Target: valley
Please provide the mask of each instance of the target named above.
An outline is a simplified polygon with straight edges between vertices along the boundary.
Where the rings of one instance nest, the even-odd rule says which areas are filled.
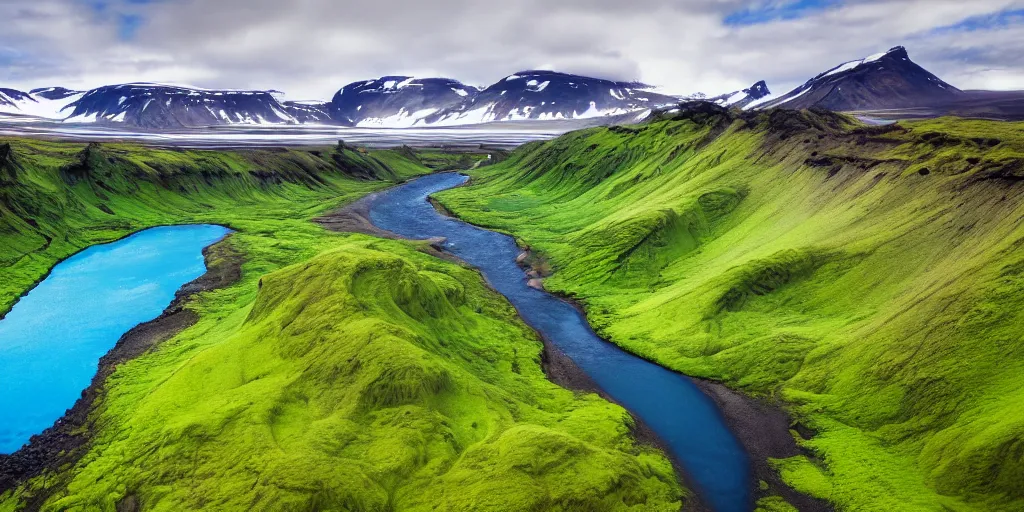
[[[1024,57],[1024,1],[735,0],[600,2],[9,0],[0,1],[0,386],[0,512],[1024,512]]]
[[[209,269],[228,253],[240,266],[236,277],[179,297],[161,318],[124,336],[70,415],[19,452],[0,457],[0,510],[59,510],[111,506],[127,509],[341,508],[349,510],[530,507],[554,510],[745,510],[755,502],[758,510],[1016,510],[1015,476],[1021,469],[1013,451],[1024,427],[1014,416],[1021,288],[1017,273],[1023,207],[1015,194],[1024,147],[1015,124],[952,118],[867,127],[846,116],[818,110],[739,113],[704,102],[635,126],[592,128],[524,146],[487,166],[488,154],[407,149],[369,150],[342,144],[304,149],[183,150],[116,144],[75,144],[14,139],[1,145],[4,311],[57,264],[82,249],[158,225],[200,223],[225,225],[235,232],[206,256]],[[370,197],[360,222],[332,223],[329,211],[416,176],[454,168],[472,176],[466,187],[458,175],[443,172]],[[513,235],[517,241],[438,216],[424,200],[431,194],[445,210],[469,222]],[[389,240],[347,231],[368,231],[365,223],[421,241]],[[735,463],[718,451],[739,441]],[[587,314],[535,288],[573,299]],[[776,436],[764,446],[750,439]]]
[[[509,300],[521,318],[547,342],[546,358],[565,357],[568,371],[592,383],[585,390],[600,392],[632,412],[638,421],[655,436],[658,444],[675,460],[702,504],[713,510],[724,512],[749,510],[753,499],[752,464],[744,449],[725,424],[714,402],[689,379],[626,353],[596,336],[575,306],[531,286],[518,264],[521,252],[510,237],[480,229],[440,215],[428,201],[428,195],[463,184],[466,177],[446,172],[421,178],[373,197],[369,209],[369,218],[377,228],[412,239],[441,240],[435,245],[480,270],[487,283]]]
[[[161,333],[123,355],[101,361],[100,376],[65,420],[15,454],[0,456],[0,510],[71,510],[101,508],[139,510],[329,508],[354,510],[466,508],[677,510],[685,495],[668,458],[652,447],[633,440],[633,421],[625,410],[590,393],[576,394],[548,382],[541,368],[542,343],[498,294],[485,287],[476,272],[437,258],[427,243],[393,241],[327,231],[311,220],[358,197],[433,169],[470,167],[487,156],[391,150],[370,151],[343,146],[303,150],[180,151],[125,145],[89,145],[13,140],[3,145],[3,306],[6,310],[56,263],[87,246],[112,240],[150,226],[199,222],[229,226],[235,232],[206,255],[208,269],[222,268],[222,258],[240,262],[239,272],[180,300],[153,325],[145,324],[120,340],[117,350],[154,328]]]
[[[1024,241],[1024,211],[1019,190],[1024,149],[1019,124],[949,118],[870,127],[825,110],[738,113],[700,103],[639,125],[581,130],[551,141],[526,144],[502,163],[470,172],[471,184],[436,194],[440,205],[463,220],[509,234],[533,251],[532,263],[545,288],[580,301],[597,333],[628,351],[686,375],[717,381],[786,408],[793,414],[793,433],[806,455],[769,461],[785,482],[800,491],[831,502],[838,510],[1019,510],[1024,503],[1018,483],[1023,467],[1019,453],[1024,426],[1016,412],[1020,402],[1021,246]]]

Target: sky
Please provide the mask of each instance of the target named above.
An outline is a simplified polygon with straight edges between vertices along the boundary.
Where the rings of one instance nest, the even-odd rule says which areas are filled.
[[[1024,89],[1024,0],[500,0],[81,0],[0,0],[0,86],[24,90],[52,86],[86,89],[109,84],[144,81],[189,84],[202,87],[285,91],[289,99],[328,99],[346,83],[387,75],[440,76],[455,78],[471,85],[486,86],[513,72],[528,69],[548,69],[614,79],[640,80],[679,94],[702,92],[712,95],[735,91],[764,79],[775,93],[783,93],[833,66],[903,44],[914,61],[960,89]]]

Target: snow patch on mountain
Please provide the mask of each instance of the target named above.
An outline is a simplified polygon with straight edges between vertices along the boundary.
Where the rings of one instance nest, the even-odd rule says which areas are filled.
[[[605,116],[617,116],[624,113],[648,110],[653,107],[677,103],[679,98],[654,92],[652,87],[636,82],[619,82],[545,70],[531,70],[514,73],[456,104],[423,119],[417,126],[424,125],[446,126],[507,121],[574,119],[586,119]]]
[[[874,62],[879,60],[885,56],[887,52],[875,54],[866,58],[847,62],[822,74],[821,76],[830,76],[852,70],[864,64]]]
[[[383,118],[365,118],[357,122],[356,127],[363,128],[409,128],[416,124],[416,122],[438,110],[435,108],[429,108],[413,112],[406,111],[404,108],[397,113],[391,116]]]
[[[662,93],[643,83],[615,81],[544,70],[530,70],[507,75],[486,88],[479,88],[446,78],[421,78],[395,75],[353,82],[341,88],[330,101],[302,100],[289,102],[280,91],[221,90],[174,84],[147,82],[108,85],[84,92],[55,87],[34,90],[29,93],[0,88],[0,112],[78,123],[122,124],[128,127],[161,130],[229,125],[278,125],[282,124],[329,125],[368,128],[406,128],[414,126],[450,126],[512,121],[536,121],[608,118],[613,123],[631,116],[645,116],[652,111],[705,96],[680,97]],[[749,88],[711,99],[725,105],[744,106],[767,93],[767,87],[761,82]]]
[[[730,107],[745,108],[754,103],[762,100],[762,99],[771,95],[771,93],[764,81],[759,81],[748,88],[733,92],[709,98],[693,98],[691,99],[708,101],[726,107]]]
[[[477,89],[452,79],[440,78],[417,78],[406,76],[387,76],[377,79],[350,83],[336,93],[329,106],[333,122],[347,126],[406,127],[416,123],[420,119],[437,111],[460,103],[466,98],[476,94]]]
[[[0,89],[0,112],[5,113],[49,119],[62,119],[70,115],[69,105],[81,97],[83,93],[57,88],[50,88],[46,89],[37,89],[27,93],[11,89]]]

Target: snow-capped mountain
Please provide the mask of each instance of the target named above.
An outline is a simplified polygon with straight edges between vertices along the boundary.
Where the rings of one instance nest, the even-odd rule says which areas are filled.
[[[745,89],[709,98],[705,100],[722,106],[742,108],[754,102],[770,95],[771,93],[765,81],[762,80]]]
[[[81,97],[83,93],[62,88],[50,88],[34,89],[28,93],[12,89],[0,88],[0,113],[13,114],[21,116],[28,116],[52,119],[58,119],[66,117],[71,112],[65,108],[72,102]]]
[[[20,103],[26,101],[26,99],[30,98],[28,94],[14,89],[0,88],[0,106],[15,107]]]
[[[84,92],[72,90],[62,87],[49,87],[47,88],[38,88],[30,91],[30,95],[37,99],[54,100],[65,100],[74,96],[81,96]]]
[[[455,80],[444,78],[416,78],[405,76],[387,76],[376,79],[350,83],[336,93],[330,104],[332,118],[336,123],[348,126],[373,127],[409,127],[434,113],[460,104],[465,100],[476,96],[479,90]]]
[[[767,98],[748,104],[746,108],[767,108],[778,107],[800,109],[814,106],[836,111],[847,111],[904,108],[948,102],[962,95],[962,91],[946,83],[912,61],[904,47],[898,46],[886,52],[844,63],[816,76],[801,86],[778,98]]]
[[[316,124],[327,125],[334,124],[331,112],[331,103],[322,101],[283,101],[282,105],[285,111],[296,120],[299,124]]]
[[[284,101],[276,91],[212,90],[183,86],[148,83],[137,83],[110,85],[83,92],[57,87],[37,89],[27,93],[11,89],[0,89],[0,113],[30,116],[70,123],[98,123],[153,130],[206,127],[224,125],[330,124],[343,126],[378,127],[444,126],[515,120],[563,120],[608,118],[610,122],[658,107],[677,103],[679,98],[653,92],[652,87],[636,82],[621,82],[548,71],[529,71],[510,75],[483,90],[452,79],[391,76],[351,83],[339,90],[331,101]]]
[[[122,123],[126,126],[150,129],[160,129],[211,126],[225,124],[298,124],[299,122],[275,96],[272,91],[206,90],[180,86],[146,83],[135,83],[101,87],[88,92],[69,106],[75,108],[65,122],[85,122]]]
[[[418,124],[435,125],[473,124],[499,121],[522,120],[579,119],[618,115],[678,103],[678,98],[652,92],[652,87],[638,82],[619,82],[551,71],[540,71],[534,70],[512,74],[474,95],[468,95],[459,103],[427,116]]]

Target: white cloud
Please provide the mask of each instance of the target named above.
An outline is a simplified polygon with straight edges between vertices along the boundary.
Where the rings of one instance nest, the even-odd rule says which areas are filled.
[[[841,62],[905,44],[916,61],[953,84],[965,88],[1024,89],[1023,27],[1011,25],[983,32],[934,31],[975,16],[1024,7],[1024,0],[850,0],[834,9],[806,13],[805,17],[746,26],[727,26],[722,22],[728,13],[767,2],[703,0],[666,4],[660,1],[565,0],[556,4],[539,0],[507,0],[489,5],[472,0],[340,2],[325,0],[217,0],[164,0],[146,5],[114,0],[100,12],[77,0],[4,0],[0,5],[0,19],[5,19],[0,45],[0,85],[19,88],[59,85],[81,88],[128,81],[184,82],[206,87],[281,89],[294,98],[328,98],[345,83],[386,74],[443,75],[482,86],[519,69],[546,68],[624,79],[639,79],[674,91],[720,93],[744,87],[764,78],[777,93]],[[139,14],[145,21],[133,41],[120,41],[118,21],[121,14]]]

